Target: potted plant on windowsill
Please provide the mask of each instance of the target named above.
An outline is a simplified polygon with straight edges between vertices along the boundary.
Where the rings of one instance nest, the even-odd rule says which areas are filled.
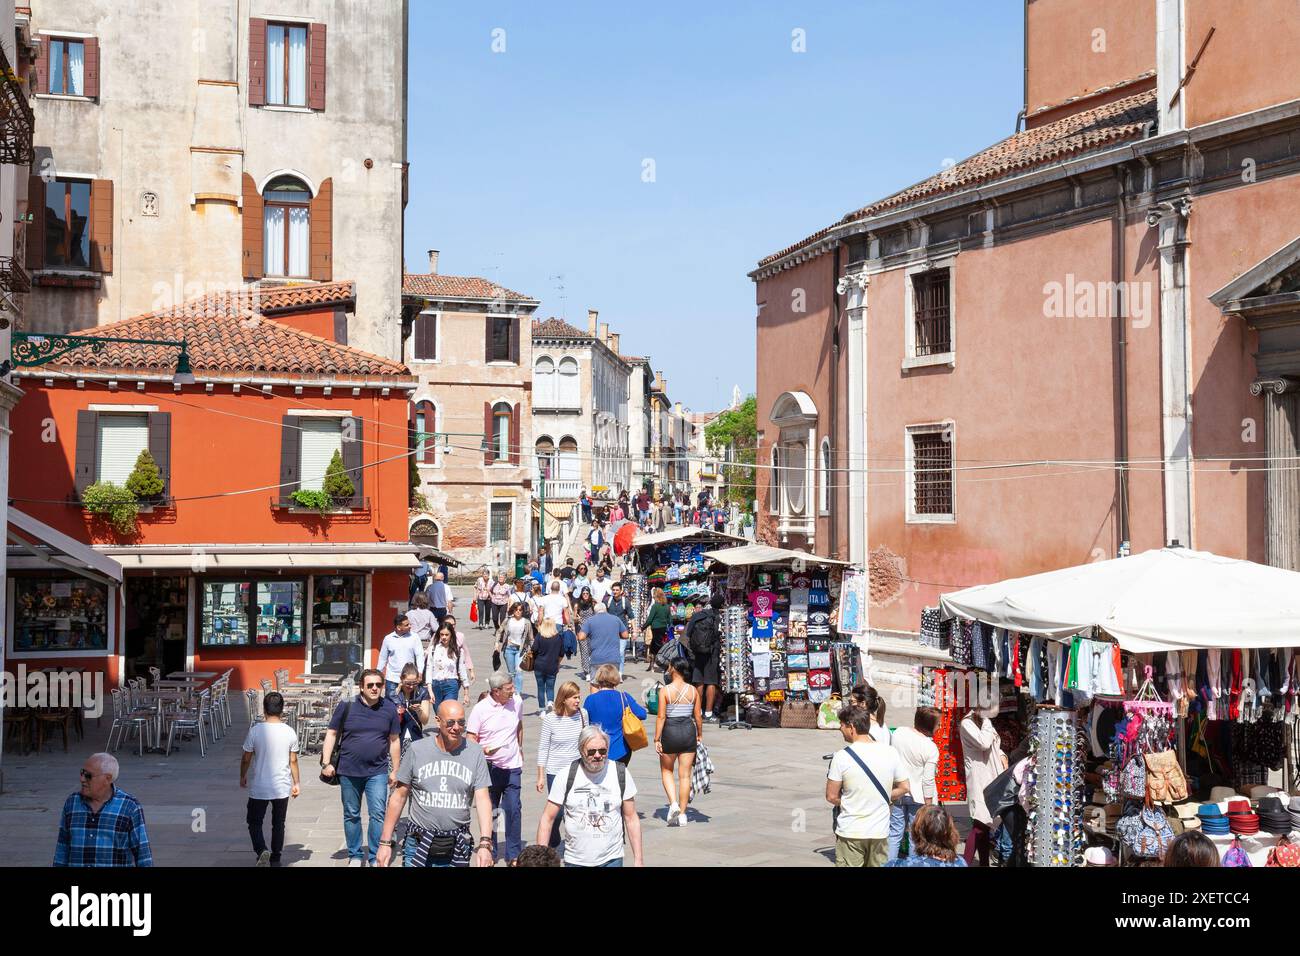
[[[150,452],[146,449],[140,453],[131,473],[126,480],[125,487],[134,497],[139,505],[151,506],[164,504],[165,481],[157,464]]]
[[[291,493],[290,498],[294,505],[302,509],[325,513],[333,510],[333,500],[327,492],[304,489],[298,489]]]
[[[139,508],[136,496],[127,488],[107,482],[99,482],[89,486],[82,492],[81,501],[84,508],[93,514],[101,516],[106,519],[117,533],[127,536],[136,534]]]
[[[329,496],[334,506],[344,508],[351,506],[356,495],[356,486],[344,468],[340,452],[335,451],[327,467],[322,486],[322,492]]]

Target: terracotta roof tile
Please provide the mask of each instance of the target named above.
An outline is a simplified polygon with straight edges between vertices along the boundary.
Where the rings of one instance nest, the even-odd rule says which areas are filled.
[[[845,215],[841,220],[782,250],[759,261],[760,268],[826,236],[837,226],[920,201],[999,179],[1141,137],[1148,124],[1156,119],[1156,94],[1148,90],[1014,135],[931,177],[872,204]]]
[[[529,296],[507,289],[481,277],[464,277],[435,274],[405,274],[403,278],[403,295],[491,300],[495,298],[502,298],[509,301],[534,302]]]
[[[190,300],[175,307],[76,333],[80,335],[175,340],[185,340],[195,375],[215,374],[268,373],[309,376],[411,377],[403,364],[272,321],[264,313],[312,304],[308,299],[315,296],[323,303],[351,297],[352,283],[233,294],[214,294]],[[173,347],[108,343],[95,352],[90,346],[67,352],[51,365],[92,370],[172,371],[179,351]]]
[[[591,337],[588,333],[581,330],[556,317],[550,317],[543,321],[535,322],[532,327],[533,338],[586,338]]]

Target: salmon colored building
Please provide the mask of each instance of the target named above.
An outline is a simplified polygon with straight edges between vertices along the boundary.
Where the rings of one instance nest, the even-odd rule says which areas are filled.
[[[807,548],[870,568],[870,637],[873,654],[903,662],[927,654],[915,641],[921,611],[946,591],[1173,544],[1295,569],[1300,567],[1300,405],[1300,59],[1300,20],[1287,0],[1028,0],[1026,81],[1020,132],[939,174],[847,214],[839,221],[760,261],[753,274],[757,297],[760,538]]]
[[[92,546],[95,560],[45,547],[11,548],[6,653],[10,667],[73,666],[106,672],[111,685],[148,669],[235,670],[233,685],[254,686],[279,668],[300,672],[341,672],[372,662],[397,608],[406,608],[409,569],[417,562],[407,531],[409,483],[408,400],[417,383],[403,365],[336,342],[356,301],[352,282],[340,282],[233,296],[213,296],[93,330],[103,336],[185,342],[196,382],[173,383],[178,348],[124,344],[78,347],[17,376],[24,394],[13,415],[11,496],[16,510],[48,541],[61,535]],[[135,532],[123,534],[82,502],[95,483],[122,485],[143,450],[149,450],[165,482],[161,495],[141,503]],[[320,490],[325,470],[337,452],[355,493],[322,511],[320,500],[295,500],[293,492]]]

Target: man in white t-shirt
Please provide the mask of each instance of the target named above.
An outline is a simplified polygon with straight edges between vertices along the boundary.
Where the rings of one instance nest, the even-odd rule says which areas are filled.
[[[940,716],[938,711],[931,707],[921,707],[915,711],[913,728],[899,727],[893,734],[891,744],[899,756],[901,772],[909,780],[909,792],[901,797],[891,808],[888,854],[890,860],[897,858],[903,835],[910,831],[912,821],[920,807],[938,801],[935,781],[939,752],[932,738]],[[914,844],[909,839],[909,857],[916,855]]]
[[[865,708],[850,706],[840,712],[840,730],[848,746],[835,754],[831,761],[826,788],[826,800],[840,810],[836,823],[836,867],[883,867],[887,861],[891,802],[909,792],[909,783],[900,763],[898,754],[892,747],[874,741],[871,736],[871,716]]]
[[[607,604],[613,582],[606,575],[603,567],[597,567],[594,579],[590,582],[590,586],[593,598],[596,602]]]
[[[538,828],[536,844],[547,846],[559,814],[563,811],[565,828],[564,863],[566,867],[622,867],[624,862],[624,832],[633,854],[633,866],[643,867],[641,831],[634,800],[636,786],[623,764],[608,760],[609,737],[597,724],[591,724],[581,731],[578,742],[579,757],[565,774],[556,774]]]
[[[240,770],[240,787],[249,790],[246,820],[259,867],[279,867],[285,836],[285,824],[289,799],[299,797],[298,738],[296,732],[281,720],[285,699],[277,692],[266,693],[263,703],[265,720],[251,726],[244,742]],[[272,812],[272,842],[269,850],[264,838],[263,825],[268,805]]]
[[[539,605],[542,616],[553,621],[560,631],[568,626],[569,610],[569,602],[562,590],[561,580],[552,578],[549,588],[549,592],[540,600]]]

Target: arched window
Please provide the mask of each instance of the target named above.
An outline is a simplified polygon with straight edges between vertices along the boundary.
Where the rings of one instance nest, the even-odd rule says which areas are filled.
[[[548,356],[541,356],[535,361],[533,384],[533,394],[534,408],[554,408],[557,404],[557,380],[555,364],[554,360]]]
[[[535,441],[535,452],[537,464],[537,476],[549,479],[558,478],[555,457],[555,446],[551,438],[544,436]]]
[[[428,546],[436,549],[440,547],[440,530],[434,521],[427,519],[416,520],[409,530],[411,543]]]
[[[556,477],[563,479],[577,481],[581,479],[581,465],[578,453],[578,444],[572,436],[565,436],[560,439],[558,455],[558,473]]]
[[[830,497],[831,451],[829,438],[824,438],[821,444],[821,452],[819,492],[819,509],[822,514],[828,514],[830,507]]]
[[[312,197],[310,190],[301,180],[291,176],[279,176],[270,182],[263,191],[264,209],[264,275],[304,278],[310,278],[310,205]]]
[[[808,449],[805,443],[793,442],[784,446],[785,470],[784,481],[789,512],[794,515],[802,515],[806,513],[807,497],[806,477]]]
[[[510,445],[512,409],[508,403],[500,402],[493,406],[492,413],[492,437],[491,441],[494,458],[498,461],[508,461],[511,457],[511,449]]]
[[[559,375],[557,402],[559,407],[566,408],[581,408],[578,361],[571,357],[564,357],[559,363],[558,369]]]

